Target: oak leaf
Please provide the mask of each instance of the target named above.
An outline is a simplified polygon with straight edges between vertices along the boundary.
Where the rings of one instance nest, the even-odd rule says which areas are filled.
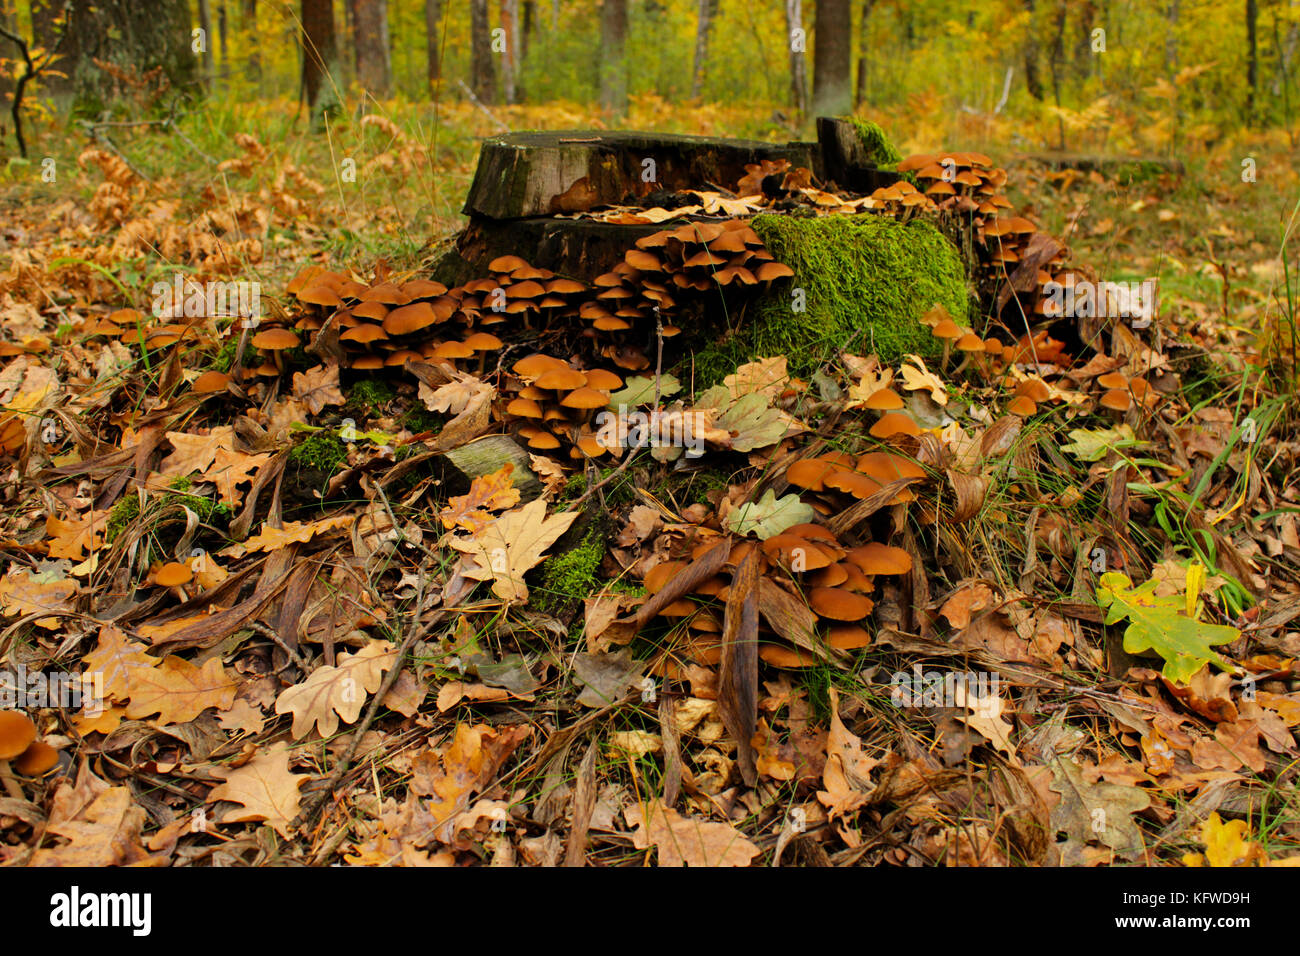
[[[318,415],[327,405],[341,405],[345,403],[345,399],[339,387],[339,369],[337,365],[322,365],[300,372],[294,373],[292,382],[293,396],[303,403],[313,415]]]
[[[34,613],[62,611],[69,608],[69,600],[77,590],[77,583],[72,579],[63,577],[54,572],[32,572],[22,569],[15,569],[0,579],[0,605],[5,616],[23,616]],[[56,616],[38,618],[33,622],[36,626],[47,629],[58,628],[60,619]]]
[[[166,724],[184,723],[192,720],[209,707],[224,711],[233,705],[237,688],[217,657],[209,658],[201,668],[179,656],[168,656],[154,667],[137,669],[131,672],[126,717],[137,720],[157,713],[160,721]]]
[[[442,843],[451,843],[456,816],[468,809],[473,796],[488,787],[511,754],[533,732],[529,726],[506,726],[494,728],[481,724],[474,726],[458,723],[451,741],[441,751],[427,751],[416,756],[412,762],[411,792],[423,797],[432,797],[426,806],[433,819],[434,835]]]
[[[244,808],[228,810],[221,819],[222,823],[255,821],[264,822],[273,827],[281,836],[288,837],[291,831],[291,822],[298,814],[301,797],[298,789],[311,775],[292,773],[289,769],[289,749],[282,743],[258,755],[236,769],[216,768],[212,773],[225,781],[209,792],[207,802],[212,803],[221,800],[242,804]]]
[[[358,719],[368,694],[375,692],[382,682],[383,674],[397,662],[397,649],[383,640],[373,640],[355,653],[340,652],[335,666],[321,665],[302,682],[283,691],[276,700],[275,709],[277,714],[293,713],[292,737],[299,740],[308,734],[314,725],[322,737],[331,737],[337,730],[340,718],[349,726]]]
[[[512,482],[513,463],[506,463],[500,470],[488,475],[476,476],[471,483],[468,494],[451,497],[439,516],[447,530],[458,527],[470,532],[476,532],[493,520],[492,512],[511,508],[520,501],[520,492]]]
[[[637,827],[632,843],[640,850],[654,845],[658,854],[658,865],[666,867],[686,866],[699,867],[747,867],[761,850],[730,824],[683,816],[674,810],[666,808],[656,799],[643,809],[640,805],[631,805],[624,812],[628,823]]]
[[[535,499],[522,507],[505,513],[470,537],[452,537],[450,545],[472,558],[478,565],[465,572],[465,577],[480,581],[493,580],[493,594],[505,601],[527,601],[528,591],[523,579],[524,573],[541,562],[543,554],[569,527],[578,516],[578,511],[546,516],[546,503],[540,499]]]

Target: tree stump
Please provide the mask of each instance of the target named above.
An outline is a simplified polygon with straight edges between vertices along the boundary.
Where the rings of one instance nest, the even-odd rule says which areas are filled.
[[[595,207],[632,201],[656,191],[706,188],[710,184],[725,188],[745,175],[745,165],[765,160],[787,159],[792,166],[810,167],[816,175],[821,161],[816,143],[774,144],[750,140],[713,138],[630,131],[579,131],[517,132],[485,140],[463,212],[471,217],[484,216],[495,219],[514,219],[589,211]]]

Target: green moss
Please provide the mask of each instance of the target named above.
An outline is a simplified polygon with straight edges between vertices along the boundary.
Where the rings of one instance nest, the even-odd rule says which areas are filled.
[[[440,431],[445,421],[445,416],[427,409],[421,405],[413,407],[402,416],[401,423],[403,427],[415,434],[430,432],[436,433]]]
[[[571,603],[594,594],[602,587],[597,575],[605,550],[604,536],[598,522],[587,533],[577,546],[554,555],[546,560],[540,568],[540,584],[536,591],[538,604],[545,610],[562,610]]]
[[[213,360],[212,369],[222,372],[229,372],[234,362],[239,342],[239,335],[233,335],[225,341]]]
[[[786,356],[792,374],[807,377],[842,350],[876,354],[891,365],[907,354],[938,355],[939,345],[917,319],[938,302],[959,322],[966,320],[968,305],[964,266],[956,247],[928,222],[918,219],[904,224],[882,215],[865,215],[806,218],[761,214],[752,224],[774,257],[794,269],[795,278],[777,283],[755,302],[740,330],[725,341],[708,345],[695,356],[695,381],[705,387],[718,382],[738,365],[758,357]],[[801,291],[803,311],[797,311]]]
[[[902,155],[888,138],[881,127],[875,123],[854,117],[846,117],[856,130],[863,145],[866,149],[877,167],[890,167],[901,161]]]
[[[140,504],[138,495],[130,493],[120,498],[111,510],[105,531],[105,542],[111,544],[140,514]]]
[[[334,432],[323,429],[308,434],[306,438],[297,443],[289,454],[289,461],[301,469],[314,469],[330,474],[338,470],[346,459],[347,453],[346,445]]]
[[[378,377],[369,377],[357,381],[350,386],[347,397],[348,405],[359,409],[372,410],[380,408],[392,400],[396,393],[391,383]]]

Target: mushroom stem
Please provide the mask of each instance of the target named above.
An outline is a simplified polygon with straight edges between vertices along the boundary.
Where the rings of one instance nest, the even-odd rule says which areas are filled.
[[[0,760],[0,781],[3,781],[4,788],[9,797],[16,800],[26,802],[26,797],[19,786],[12,773],[9,760]]]
[[[952,341],[949,339],[943,339],[943,346],[941,366],[946,369],[950,354]]]

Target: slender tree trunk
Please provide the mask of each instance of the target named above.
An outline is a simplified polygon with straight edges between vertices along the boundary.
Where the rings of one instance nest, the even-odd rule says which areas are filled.
[[[626,114],[628,106],[627,66],[625,45],[628,25],[628,11],[627,0],[602,0],[601,9],[600,94],[601,108],[618,116]]]
[[[493,61],[492,40],[489,28],[488,7],[487,0],[470,0],[471,28],[471,80],[470,85],[476,97],[483,103],[494,103],[497,98],[497,88],[495,70]]]
[[[869,82],[869,71],[871,60],[870,54],[869,23],[875,0],[862,0],[858,40],[858,62],[855,101],[855,107],[860,107],[866,102],[868,97],[867,93]]]
[[[257,0],[244,0],[243,7],[243,19],[242,26],[245,37],[252,39],[258,37],[257,22]],[[255,40],[249,44],[249,51],[247,67],[250,76],[258,85],[260,90],[262,75],[259,48]]]
[[[839,116],[852,111],[852,40],[850,0],[817,0],[814,51],[813,110],[815,115]]]
[[[209,0],[198,0],[198,15],[203,47],[200,53],[201,74],[204,90],[211,90],[214,71],[214,49],[215,39],[212,27],[212,20]]]
[[[500,0],[500,21],[504,33],[505,47],[501,56],[504,93],[506,104],[518,103],[519,30],[519,22],[518,0]]]
[[[389,50],[388,0],[355,0],[354,13],[354,38],[358,81],[363,89],[378,98],[386,98],[391,90],[391,66]]]
[[[801,116],[807,112],[806,34],[802,20],[802,0],[784,0],[786,21],[787,45],[790,52],[790,75],[791,107]]]
[[[531,36],[537,27],[537,19],[536,0],[523,0],[523,19],[521,31],[521,54],[520,59],[521,65],[527,58]]]
[[[322,101],[328,102],[327,93],[332,97],[334,92],[329,88],[337,66],[337,45],[332,5],[330,0],[302,0],[301,7],[303,63],[302,83],[308,106],[313,112]]]
[[[441,78],[441,44],[442,36],[441,21],[443,13],[441,0],[425,0],[424,8],[426,31],[426,48],[427,62],[426,77],[428,86],[432,88]]]
[[[228,64],[228,23],[226,3],[222,0],[218,6],[217,28],[218,32],[219,49],[218,72],[219,76],[223,78],[227,76]]]
[[[1024,36],[1024,63],[1027,91],[1036,100],[1042,100],[1044,92],[1039,72],[1039,48],[1037,38],[1037,25],[1035,21],[1035,0],[1024,0],[1025,7],[1029,14],[1029,24]]]
[[[718,8],[718,0],[698,0],[697,27],[691,90],[691,99],[698,99],[702,94],[708,50],[709,33]]]
[[[1248,125],[1254,125],[1256,118],[1256,106],[1258,90],[1258,47],[1257,38],[1258,0],[1246,0],[1245,12],[1246,16],[1247,48],[1247,78],[1248,96],[1246,108],[1246,121]]]
[[[1059,149],[1065,151],[1065,130],[1061,110],[1062,103],[1061,74],[1064,58],[1064,42],[1067,14],[1066,0],[1057,0],[1055,32],[1050,55],[1050,65],[1054,100],[1057,110]]]

